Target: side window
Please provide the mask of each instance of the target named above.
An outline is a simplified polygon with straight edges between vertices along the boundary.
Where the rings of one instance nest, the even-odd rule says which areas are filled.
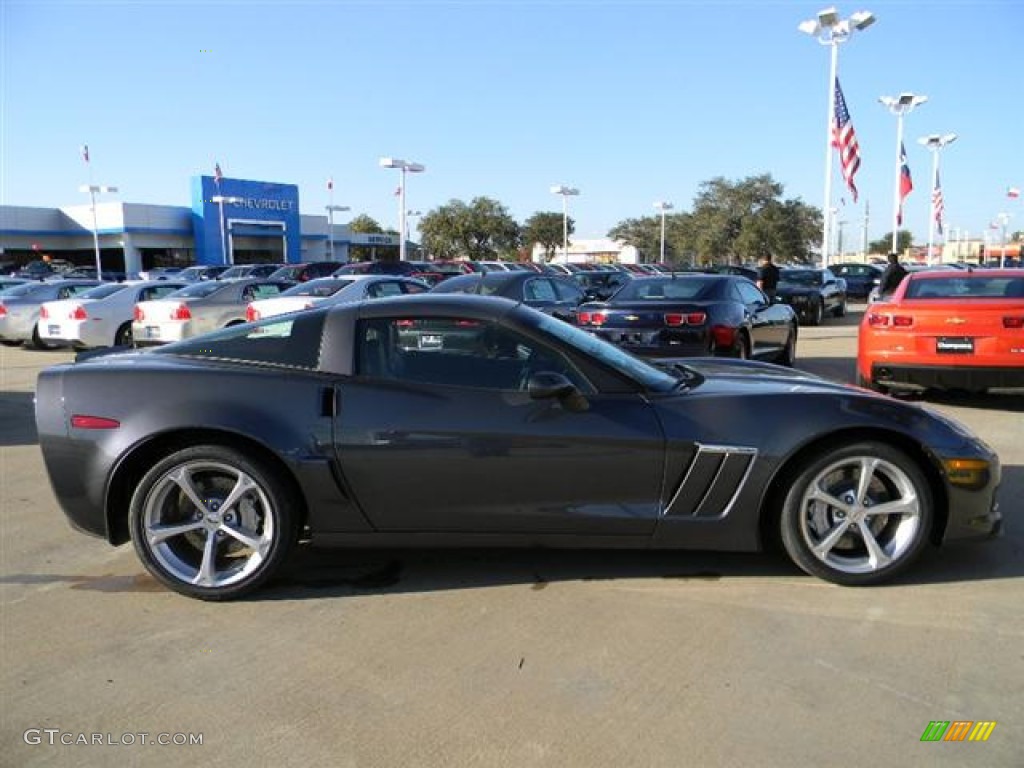
[[[747,305],[755,303],[768,303],[764,294],[755,286],[751,283],[739,281],[736,285],[740,294],[742,302]]]
[[[247,301],[264,299],[268,298],[272,298],[280,294],[282,286],[275,283],[267,283],[263,284],[257,284],[248,286],[247,291],[249,295]]]
[[[524,299],[527,301],[534,301],[553,302],[558,300],[554,288],[549,280],[541,278],[535,278],[527,281],[524,287]]]
[[[155,300],[174,292],[178,288],[173,286],[150,286],[141,290],[137,301],[146,301]]]
[[[377,318],[360,321],[357,333],[356,358],[356,375],[421,384],[521,391],[525,390],[530,376],[539,371],[559,372],[566,376],[584,391],[592,391],[592,387],[567,359],[559,353],[498,323],[465,318]]]
[[[255,290],[254,286],[246,286],[242,292],[242,300],[247,302],[255,300]]]
[[[553,283],[557,291],[560,300],[578,303],[582,302],[583,298],[583,293],[581,289],[567,281],[561,280],[554,280]]]
[[[367,295],[371,298],[377,298],[401,295],[402,291],[401,285],[396,281],[381,281],[373,284],[367,287]]]
[[[402,282],[400,286],[403,292],[407,294],[417,294],[425,292],[430,289],[426,287],[412,282]]]

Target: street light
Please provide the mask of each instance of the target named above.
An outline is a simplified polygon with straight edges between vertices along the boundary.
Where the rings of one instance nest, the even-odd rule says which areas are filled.
[[[928,100],[927,96],[910,93],[903,93],[896,97],[883,96],[878,99],[889,111],[897,116],[896,165],[896,176],[894,192],[892,243],[891,252],[897,252],[898,242],[897,234],[900,223],[902,166],[904,161],[903,154],[904,115],[910,112],[919,105],[924,103]]]
[[[400,261],[406,261],[407,219],[406,196],[406,173],[421,173],[426,170],[425,166],[419,163],[406,161],[401,159],[389,157],[383,157],[378,161],[381,167],[401,169],[399,190],[400,234],[400,244],[399,257]]]
[[[919,138],[918,142],[930,150],[933,154],[932,177],[928,249],[928,261],[932,262],[932,251],[933,247],[936,221],[936,194],[941,191],[938,187],[939,177],[939,154],[941,149],[957,140],[957,134],[950,133],[944,135],[934,134]]]
[[[352,210],[347,206],[331,204],[324,206],[328,213],[329,224],[328,243],[328,261],[334,261],[334,230],[333,215],[335,211],[342,212]]]
[[[831,46],[828,100],[825,185],[823,210],[824,214],[822,245],[822,254],[823,266],[828,266],[832,170],[833,128],[835,117],[835,88],[838,60],[838,47],[857,31],[863,31],[876,21],[876,17],[869,11],[854,12],[849,19],[840,19],[835,6],[819,12],[816,19],[807,20],[798,25],[799,30],[817,38],[820,44]]]
[[[1006,231],[1010,215],[1008,212],[1002,212],[997,215],[997,220],[1001,226],[1001,252],[1000,267],[1005,269],[1006,253]]]
[[[653,207],[661,212],[660,248],[660,263],[664,264],[665,260],[666,220],[666,211],[674,209],[673,203],[661,201],[653,203]]]
[[[564,263],[568,263],[568,227],[567,200],[569,196],[575,196],[579,195],[579,190],[565,185],[555,185],[550,187],[550,193],[555,194],[562,195],[563,205],[563,257]]]
[[[96,205],[96,193],[104,193],[117,194],[118,188],[113,186],[97,185],[90,184],[79,186],[79,192],[89,192],[91,199],[91,203],[95,260],[98,280],[102,280],[102,276],[101,255],[98,236],[98,223]]]
[[[211,201],[218,204],[219,212],[220,228],[222,244],[222,260],[224,264],[233,264],[233,251],[229,254],[227,243],[227,238],[225,226],[224,207],[225,204],[240,204],[244,202],[244,198],[231,196],[216,195],[211,198]]]

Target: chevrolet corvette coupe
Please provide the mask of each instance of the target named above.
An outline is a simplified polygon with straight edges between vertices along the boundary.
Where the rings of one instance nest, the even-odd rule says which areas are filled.
[[[755,551],[778,541],[803,571],[843,585],[883,582],[909,566],[928,544],[997,534],[1002,522],[994,501],[1001,471],[997,455],[960,425],[921,407],[770,364],[736,360],[644,361],[567,323],[510,300],[472,295],[423,294],[311,309],[225,329],[151,350],[115,352],[47,368],[37,378],[36,417],[40,446],[54,493],[73,526],[118,545],[131,540],[143,565],[167,587],[192,597],[220,601],[249,593],[273,576],[297,541],[343,546],[541,546]]]
[[[952,270],[912,272],[889,299],[870,304],[862,320],[858,337],[857,382],[876,391],[936,389],[961,389],[978,392],[993,388],[1024,388],[1024,269]]]

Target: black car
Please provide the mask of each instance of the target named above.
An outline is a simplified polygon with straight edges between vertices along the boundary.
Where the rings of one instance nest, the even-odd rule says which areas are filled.
[[[577,323],[583,328],[638,355],[652,357],[671,357],[715,355],[761,359],[792,366],[795,361],[798,323],[793,311],[783,304],[774,304],[749,280],[742,276],[725,274],[677,273],[670,275],[635,277],[606,302],[591,302],[581,305],[577,313]]]
[[[571,322],[575,320],[577,307],[585,300],[584,290],[572,279],[526,271],[506,272],[475,273],[447,279],[432,289],[431,293],[465,293],[498,296],[522,303],[563,320]]]
[[[835,276],[830,269],[804,268],[787,268],[780,269],[780,278],[776,293],[777,300],[790,305],[797,314],[801,322],[813,326],[820,325],[826,313],[838,318],[845,316],[847,309],[847,288],[844,280]]]
[[[866,299],[874,288],[880,283],[880,279],[884,269],[876,265],[855,263],[834,264],[830,268],[834,275],[845,280],[847,288],[847,295],[851,298]]]
[[[613,270],[582,272],[575,274],[573,279],[581,285],[588,299],[593,300],[604,301],[610,298],[624,285],[630,281],[637,273],[631,273],[627,271]]]
[[[998,531],[1002,520],[995,506],[1000,460],[985,444],[945,417],[908,403],[767,364],[728,360],[668,361],[657,367],[543,313],[497,297],[424,294],[309,310],[234,327],[146,352],[113,354],[47,368],[38,377],[35,406],[39,443],[56,498],[75,527],[119,544],[132,540],[143,565],[166,586],[190,596],[221,601],[253,590],[277,572],[300,536],[316,545],[365,546],[499,545],[756,551],[778,537],[794,562],[808,573],[845,585],[881,583],[910,565],[929,542],[983,537]],[[441,342],[430,351],[402,346],[401,330],[419,322],[432,322]],[[474,348],[462,344],[470,327],[481,337]]]
[[[726,274],[742,276],[756,283],[759,279],[759,272],[756,268],[738,265],[727,264],[725,265],[718,265],[705,268],[704,271],[714,274]]]

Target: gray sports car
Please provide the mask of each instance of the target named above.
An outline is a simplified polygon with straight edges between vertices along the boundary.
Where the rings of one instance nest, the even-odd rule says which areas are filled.
[[[1002,521],[994,500],[1001,473],[997,455],[960,425],[929,410],[778,366],[737,360],[692,359],[651,364],[570,325],[510,300],[478,296],[426,294],[313,309],[226,329],[152,350],[110,354],[45,369],[37,381],[36,418],[42,455],[57,498],[74,526],[118,544],[131,540],[144,566],[167,586],[189,596],[220,601],[250,592],[273,575],[298,539],[340,546],[482,545],[757,550],[778,540],[800,569],[846,586],[882,582],[906,568],[929,543],[997,534]]]

